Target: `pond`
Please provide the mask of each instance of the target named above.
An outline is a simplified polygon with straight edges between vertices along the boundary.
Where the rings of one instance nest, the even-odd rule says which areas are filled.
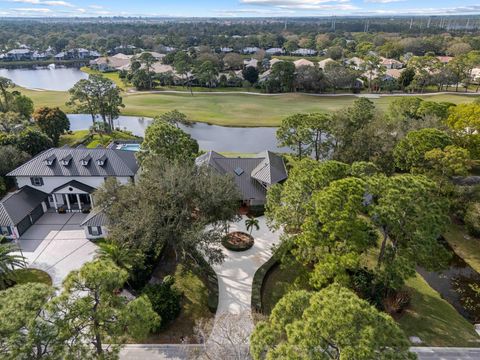
[[[472,322],[476,322],[480,321],[480,274],[473,269],[461,258],[453,251],[445,241],[445,245],[450,251],[452,256],[447,269],[441,271],[433,272],[427,271],[421,268],[416,269],[423,277],[431,287],[440,293],[441,297],[451,304],[463,317]],[[474,290],[478,288],[478,293]]]
[[[59,91],[65,91],[70,89],[79,80],[88,78],[88,75],[77,68],[71,67],[57,67],[55,68],[36,68],[0,69],[0,76],[5,77],[10,79],[19,86],[31,89],[37,89]]]
[[[221,152],[256,153],[266,150],[277,152],[288,152],[289,149],[277,146],[276,133],[276,128],[268,127],[256,127],[252,128],[234,127],[227,127],[205,124],[207,123],[196,123],[191,127],[186,127],[182,126],[182,129],[198,141],[199,145],[202,150],[213,150]],[[153,119],[147,118],[140,118],[132,116],[121,116],[113,122],[117,128],[130,131],[135,135],[143,137],[146,129]],[[91,116],[86,114],[68,114],[71,125],[71,131],[88,129],[92,124]]]

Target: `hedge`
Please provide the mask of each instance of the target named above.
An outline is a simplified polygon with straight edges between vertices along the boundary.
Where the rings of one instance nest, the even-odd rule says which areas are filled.
[[[262,299],[262,290],[264,279],[265,277],[272,267],[278,263],[278,260],[276,256],[273,256],[257,270],[254,276],[252,286],[252,290],[251,305],[252,311],[261,313],[263,312]]]

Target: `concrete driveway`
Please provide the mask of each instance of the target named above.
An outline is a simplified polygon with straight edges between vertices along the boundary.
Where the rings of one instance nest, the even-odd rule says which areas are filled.
[[[54,286],[59,287],[70,271],[78,269],[85,263],[92,260],[94,257],[97,246],[85,238],[84,229],[79,225],[86,216],[86,214],[76,213],[60,214],[47,212],[22,235],[18,242],[24,256],[27,260],[29,267],[40,269],[47,272],[52,278]]]

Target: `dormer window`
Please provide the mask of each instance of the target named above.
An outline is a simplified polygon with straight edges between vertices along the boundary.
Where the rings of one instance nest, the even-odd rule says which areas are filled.
[[[63,166],[69,166],[70,163],[72,159],[72,155],[70,154],[68,155],[62,159],[60,161]]]
[[[53,166],[54,162],[56,158],[56,156],[54,155],[52,155],[48,157],[44,160],[44,163],[48,166]]]
[[[97,162],[96,160],[98,166],[103,166],[101,167],[105,166],[107,160],[107,156],[105,155],[104,155],[98,159],[97,158]]]
[[[82,166],[88,166],[91,159],[91,157],[92,156],[88,155],[86,156],[80,160]]]

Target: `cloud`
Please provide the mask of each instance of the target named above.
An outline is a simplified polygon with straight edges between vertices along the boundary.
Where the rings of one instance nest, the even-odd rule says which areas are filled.
[[[51,9],[45,8],[14,8],[16,9],[11,9],[13,10],[22,12],[39,13],[51,13],[52,11]]]
[[[425,15],[457,15],[478,14],[480,11],[480,5],[472,5],[470,6],[449,7],[439,8],[417,8],[395,9],[388,9],[372,10],[360,11],[353,13],[356,15]]]
[[[68,2],[64,1],[59,1],[39,0],[11,0],[11,2],[19,3],[23,3],[27,4],[36,5],[56,6],[70,7],[74,7],[74,5]]]
[[[350,0],[240,0],[241,3],[244,4],[260,6],[267,6],[272,7],[278,9],[287,9],[305,11],[307,10],[312,11],[348,11],[357,10],[358,8],[350,3]]]
[[[363,2],[368,3],[374,3],[385,4],[399,2],[403,2],[407,0],[366,0]]]
[[[94,4],[87,6],[92,9],[103,9],[103,6]]]

